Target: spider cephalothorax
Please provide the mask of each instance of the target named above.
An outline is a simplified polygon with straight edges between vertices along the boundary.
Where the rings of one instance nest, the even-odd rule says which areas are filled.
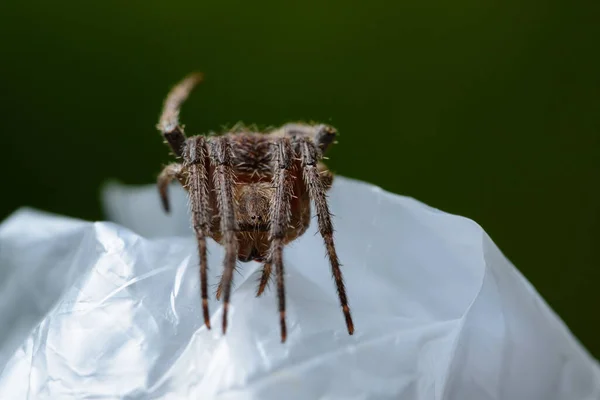
[[[217,291],[217,299],[223,298],[223,334],[227,328],[227,317],[233,273],[237,261],[258,261],[264,264],[257,294],[261,295],[268,284],[273,266],[276,273],[282,342],[286,339],[283,247],[303,234],[310,224],[311,199],[315,206],[319,229],[324,241],[349,334],[353,334],[354,329],[345,291],[340,265],[334,244],[331,217],[325,192],[331,187],[333,176],[320,161],[337,134],[329,125],[288,124],[265,133],[239,128],[221,135],[186,137],[178,120],[179,109],[194,87],[203,77],[197,73],[188,76],[172,89],[166,99],[158,127],[180,163],[167,165],[158,177],[158,187],[165,211],[170,211],[166,188],[176,178],[188,192],[191,208],[192,224],[198,242],[203,313],[205,324],[210,330],[210,319],[208,307],[206,237],[211,237],[225,248],[224,270]]]

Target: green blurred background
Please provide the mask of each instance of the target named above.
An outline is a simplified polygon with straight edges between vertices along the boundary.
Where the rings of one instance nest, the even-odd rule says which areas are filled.
[[[576,2],[438,0],[293,2],[191,1],[43,1],[15,2],[11,0],[0,3],[0,103],[2,130],[0,218],[25,205],[88,219],[102,219],[98,192],[102,182],[112,177],[130,184],[151,183],[169,157],[155,126],[164,96],[171,85],[196,68],[206,73],[206,81],[181,113],[189,133],[200,133],[242,120],[267,125],[306,119],[328,122],[340,129],[340,144],[331,151],[329,165],[339,174],[372,182],[390,191],[415,197],[433,206],[474,219],[483,226],[508,257],[519,267],[591,352],[600,358],[599,230],[600,118],[600,29],[597,11]]]

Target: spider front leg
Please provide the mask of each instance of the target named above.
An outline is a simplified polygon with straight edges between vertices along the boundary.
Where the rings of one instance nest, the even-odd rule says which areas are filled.
[[[191,208],[193,228],[197,237],[200,265],[201,294],[204,322],[208,329],[211,329],[210,318],[208,306],[207,259],[207,252],[206,237],[210,232],[210,220],[209,197],[208,188],[209,184],[208,177],[208,154],[206,140],[204,136],[197,136],[187,140],[183,153],[185,170],[187,171],[186,187],[188,192]]]
[[[179,113],[181,106],[194,88],[202,79],[202,74],[198,73],[194,73],[189,75],[172,88],[165,100],[157,128],[162,132],[163,136],[171,148],[176,157],[182,157],[186,139],[183,128],[179,123]]]
[[[233,201],[233,188],[235,180],[232,163],[232,150],[230,140],[225,136],[211,138],[210,158],[214,168],[214,183],[219,211],[220,219],[220,229],[222,237],[222,244],[225,249],[224,268],[224,272],[222,276],[223,306],[223,317],[222,328],[224,334],[227,329],[227,321],[228,309],[230,301],[231,285],[237,257],[237,240],[236,236],[237,226]]]
[[[270,237],[271,245],[269,259],[275,267],[277,278],[277,287],[279,307],[281,336],[281,341],[285,342],[287,336],[286,319],[284,274],[283,257],[283,249],[286,232],[291,220],[291,208],[290,203],[293,189],[290,171],[292,167],[293,151],[288,137],[282,137],[277,140],[273,147],[272,157],[273,163],[273,175],[272,182],[275,189],[275,196],[272,202],[270,212],[271,227],[270,228]],[[262,280],[268,281],[268,276],[270,273],[270,262],[269,269],[263,271],[263,279],[261,279],[261,287],[263,283]]]
[[[329,209],[326,197],[326,191],[318,171],[318,159],[320,155],[318,147],[312,142],[310,138],[305,137],[297,139],[297,147],[300,154],[303,171],[304,182],[308,189],[309,195],[315,205],[319,229],[320,233],[324,240],[333,275],[335,281],[340,302],[345,318],[348,332],[351,336],[354,331],[354,326],[347,299],[345,287],[339,261],[335,247],[333,237],[333,225],[331,219],[331,213]]]
[[[157,184],[162,205],[165,212],[168,213],[170,212],[170,205],[168,195],[168,187],[172,181],[176,179],[180,180],[183,166],[181,164],[173,163],[165,167],[159,175],[157,180]]]

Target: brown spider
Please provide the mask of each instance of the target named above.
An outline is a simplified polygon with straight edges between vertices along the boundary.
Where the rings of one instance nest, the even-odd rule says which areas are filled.
[[[186,77],[171,90],[166,99],[158,127],[176,157],[183,161],[166,166],[158,178],[158,187],[164,209],[169,213],[168,185],[176,178],[188,192],[191,207],[192,221],[198,244],[203,315],[205,324],[210,330],[207,290],[207,255],[206,236],[211,237],[225,247],[224,270],[216,294],[217,299],[224,295],[222,328],[224,335],[227,328],[227,317],[233,273],[237,260],[247,262],[252,260],[264,263],[256,296],[260,296],[268,284],[273,265],[276,271],[282,343],[286,340],[284,272],[282,252],[284,246],[302,235],[308,228],[310,221],[310,200],[314,201],[320,233],[323,237],[349,334],[353,334],[354,329],[333,237],[333,230],[326,192],[332,185],[333,175],[320,161],[337,134],[335,129],[326,125],[288,124],[266,133],[255,132],[242,128],[217,136],[194,136],[187,139],[178,120],[180,107],[203,77],[199,72]]]

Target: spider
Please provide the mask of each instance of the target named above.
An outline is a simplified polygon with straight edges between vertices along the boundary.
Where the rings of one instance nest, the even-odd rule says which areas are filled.
[[[333,175],[320,160],[336,137],[336,130],[329,125],[292,123],[264,133],[243,127],[218,135],[200,135],[187,138],[178,119],[180,107],[203,77],[202,73],[192,73],[173,87],[166,98],[157,127],[180,162],[167,165],[158,176],[157,184],[164,211],[169,213],[168,187],[173,180],[178,180],[188,194],[193,227],[198,245],[202,305],[204,322],[207,328],[211,330],[207,289],[207,251],[206,238],[211,237],[225,248],[224,269],[216,293],[217,300],[223,297],[222,333],[226,333],[233,273],[238,260],[242,262],[256,261],[264,264],[256,295],[260,297],[268,284],[274,266],[276,275],[281,341],[285,342],[287,336],[285,298],[283,248],[306,232],[310,222],[312,200],[316,210],[319,232],[323,238],[348,332],[352,336],[354,329],[339,261],[334,244],[332,223],[326,193],[332,185]]]

